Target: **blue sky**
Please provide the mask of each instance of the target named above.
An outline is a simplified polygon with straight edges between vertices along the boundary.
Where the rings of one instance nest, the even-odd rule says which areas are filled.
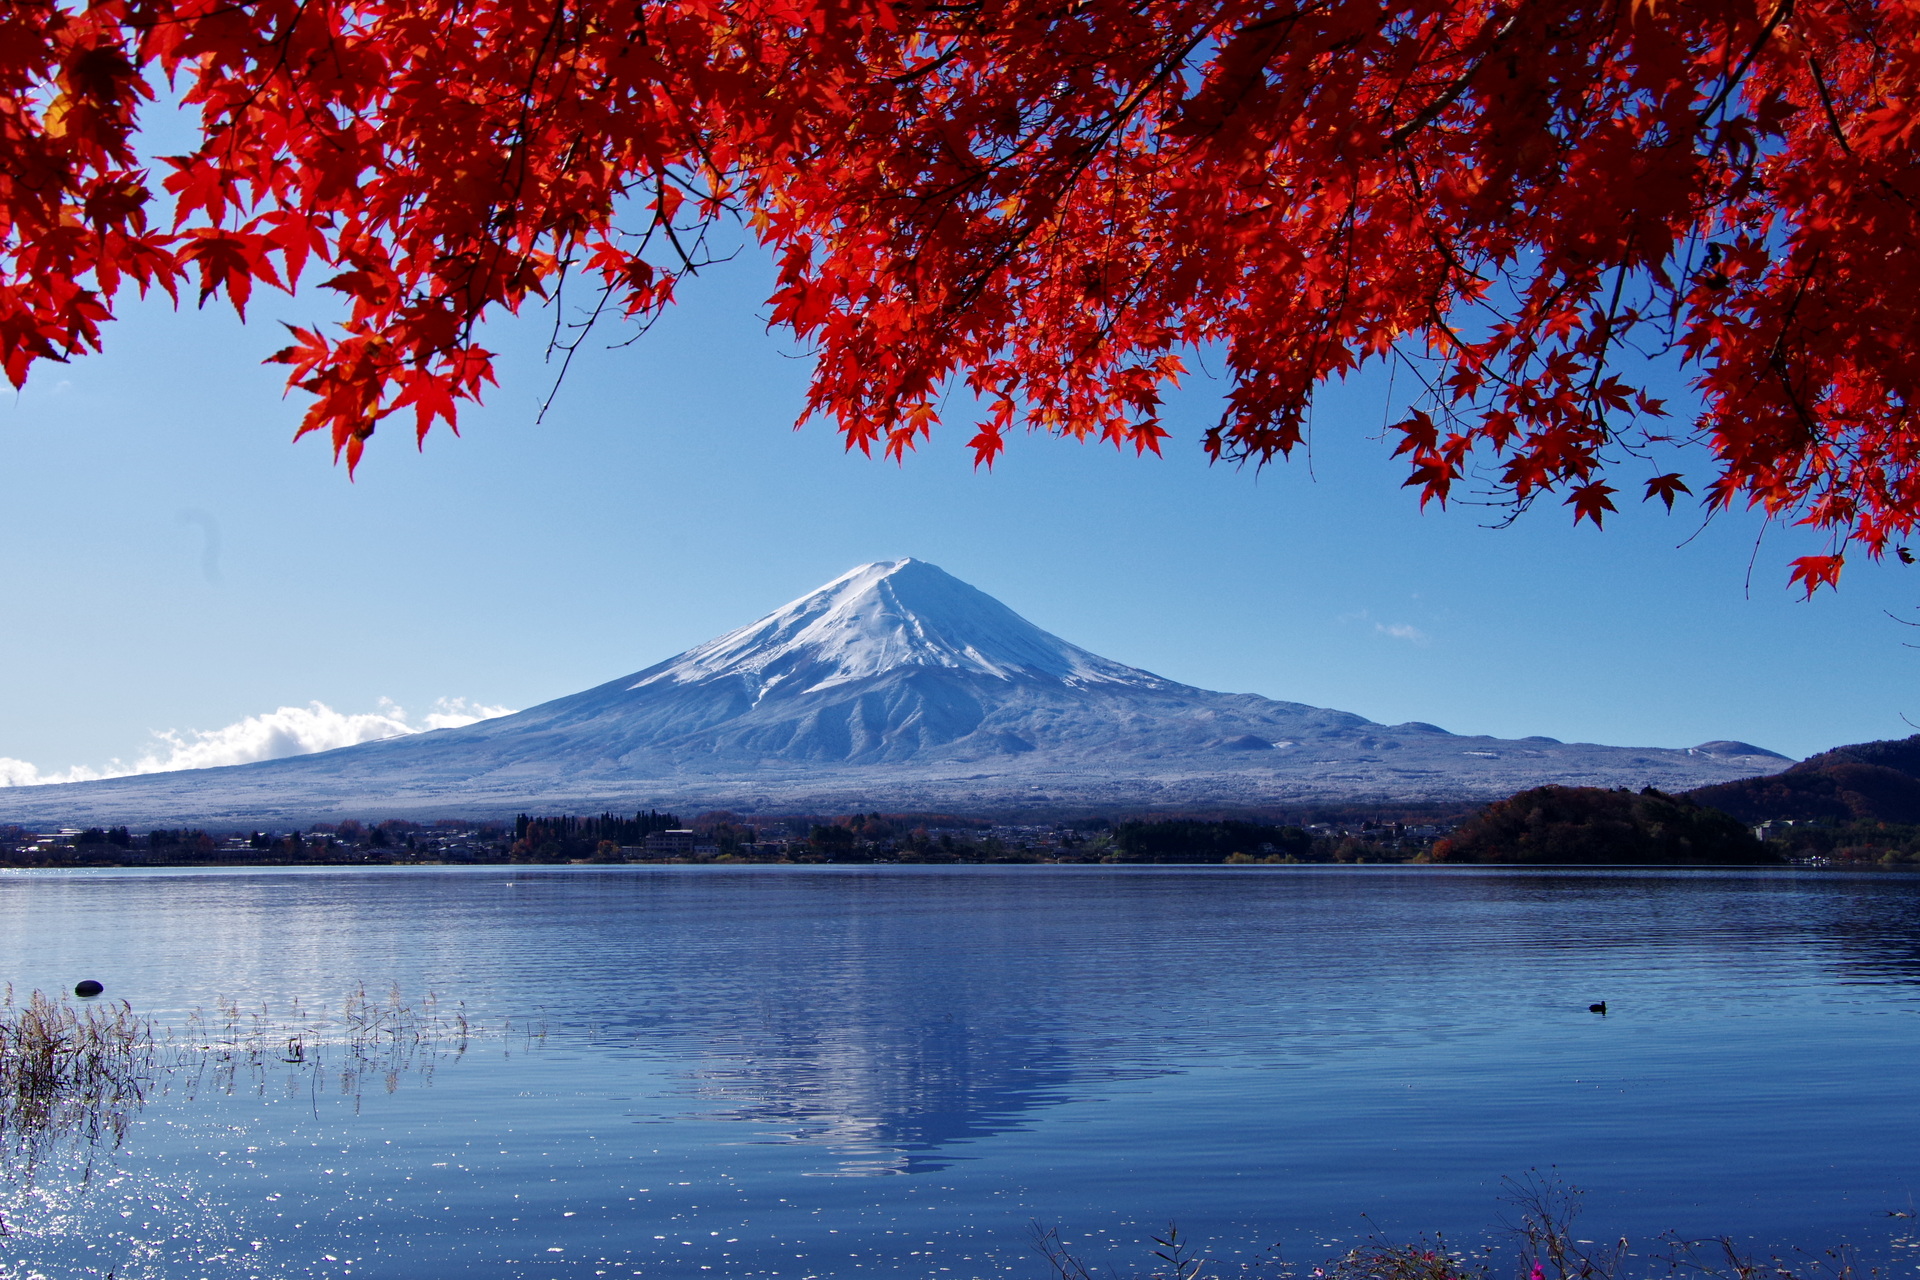
[[[1571,528],[1564,508],[1547,505],[1504,530],[1476,507],[1421,513],[1383,441],[1379,384],[1334,389],[1317,408],[1312,455],[1259,472],[1207,466],[1196,444],[1219,390],[1201,377],[1174,404],[1165,459],[1040,438],[1019,439],[991,474],[970,467],[959,420],[904,466],[846,453],[828,426],[793,431],[807,364],[762,324],[766,266],[751,254],[688,285],[680,307],[637,344],[578,362],[545,423],[533,421],[552,374],[539,360],[544,317],[492,327],[505,382],[456,438],[440,431],[420,454],[400,423],[376,437],[354,483],[318,440],[288,443],[302,406],[260,360],[284,341],[276,322],[319,318],[323,302],[260,295],[244,328],[225,310],[127,304],[105,355],[45,368],[0,413],[7,500],[0,507],[0,566],[13,614],[1,640],[0,754],[54,771],[152,752],[155,731],[213,730],[289,704],[373,714],[387,698],[416,721],[440,698],[520,708],[635,670],[757,616],[863,561],[912,555],[935,562],[1071,641],[1178,680],[1473,732],[1654,746],[1736,737],[1799,756],[1847,741],[1905,735],[1920,713],[1920,640],[1886,613],[1920,619],[1920,567],[1854,565],[1839,592],[1805,603],[1786,589],[1787,558],[1820,547],[1789,529],[1768,532],[1742,514],[1700,525],[1698,514],[1632,506],[1603,532]]]

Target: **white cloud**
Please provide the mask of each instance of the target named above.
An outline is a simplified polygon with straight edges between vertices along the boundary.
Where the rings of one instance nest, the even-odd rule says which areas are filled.
[[[515,713],[515,709],[481,704],[457,697],[439,699],[434,705],[434,709],[423,718],[421,728],[425,730],[460,727],[483,720]]]
[[[9,757],[0,757],[0,787],[24,786],[58,782],[80,781],[105,776],[82,766],[62,773],[42,774],[38,767],[29,762]]]
[[[1362,609],[1337,615],[1335,621],[1340,624],[1363,623],[1371,622],[1373,633],[1404,641],[1419,646],[1425,646],[1431,643],[1431,636],[1419,628],[1410,624],[1399,622],[1388,623],[1374,620],[1370,610]]]
[[[383,698],[375,712],[342,713],[317,700],[304,707],[285,706],[212,730],[155,730],[156,745],[130,766],[117,759],[100,769],[79,766],[59,772],[43,772],[30,762],[0,756],[0,787],[72,782],[111,777],[241,764],[288,757],[437,729],[452,728],[511,713],[511,709],[469,702],[463,698],[442,698],[417,723],[409,719],[404,709]]]

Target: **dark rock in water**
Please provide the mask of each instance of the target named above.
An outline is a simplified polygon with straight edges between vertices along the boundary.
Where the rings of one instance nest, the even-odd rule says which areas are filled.
[[[102,994],[104,990],[103,984],[91,979],[79,981],[74,988],[75,995],[84,998],[96,997]]]
[[[1604,1015],[1607,1013],[1607,1003],[1604,1001],[1589,1005],[1589,1012]]]

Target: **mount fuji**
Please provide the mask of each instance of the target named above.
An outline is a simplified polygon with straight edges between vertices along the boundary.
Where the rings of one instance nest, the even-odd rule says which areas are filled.
[[[1716,742],[1690,749],[1631,748],[1458,736],[1427,723],[1378,724],[1348,712],[1190,687],[1099,656],[1036,627],[995,599],[921,560],[868,563],[753,623],[626,677],[510,715],[468,725],[254,764],[0,791],[0,821],[238,823],[356,817],[496,816],[519,810],[723,806],[746,811],[880,809],[957,811],[1260,805],[1306,800],[1452,798],[1502,795],[1543,782],[1682,789],[1779,770],[1787,758],[1739,742]]]

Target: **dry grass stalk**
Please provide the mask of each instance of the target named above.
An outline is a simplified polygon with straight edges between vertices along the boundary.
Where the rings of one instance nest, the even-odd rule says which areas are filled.
[[[19,1004],[10,985],[0,995],[0,1171],[31,1174],[53,1143],[75,1138],[91,1149],[107,1138],[116,1144],[125,1132],[129,1112],[141,1104],[151,1079],[156,1043],[152,1026],[124,1001],[79,1007],[36,991]]]
[[[384,1000],[369,995],[363,984],[347,994],[337,1008],[304,1006],[298,998],[279,1011],[264,1003],[243,1008],[236,1001],[218,1005],[211,1010],[196,1009],[178,1031],[168,1030],[168,1041],[181,1051],[262,1057],[285,1048],[290,1061],[302,1061],[312,1049],[329,1045],[367,1056],[397,1049],[462,1053],[473,1038],[510,1031],[511,1024],[485,1029],[470,1021],[462,1005],[442,1011],[437,994],[430,992],[419,1005],[409,1004],[395,985]]]
[[[158,1028],[123,1001],[80,1004],[37,991],[18,1003],[10,986],[0,996],[0,1181],[30,1176],[55,1145],[71,1138],[87,1148],[87,1159],[106,1140],[117,1146],[132,1116],[154,1092],[264,1090],[270,1077],[285,1077],[289,1085],[317,1085],[322,1076],[336,1076],[339,1094],[355,1098],[375,1079],[391,1094],[405,1077],[428,1081],[438,1063],[458,1059],[477,1040],[541,1042],[544,1025],[507,1022],[483,1025],[469,1018],[463,1004],[446,1009],[433,992],[417,1004],[406,1001],[396,985],[381,999],[360,985],[336,1004],[308,1008],[297,999],[283,1009],[224,1002],[210,1010],[196,1009],[178,1028]]]
[[[1625,1238],[1603,1244],[1574,1237],[1573,1224],[1580,1210],[1580,1191],[1550,1175],[1535,1173],[1507,1181],[1503,1201],[1519,1218],[1503,1224],[1513,1246],[1509,1254],[1516,1280],[1859,1280],[1862,1272],[1846,1249],[1760,1261],[1742,1253],[1731,1239],[1692,1240],[1670,1235],[1658,1238],[1658,1247],[1644,1255],[1633,1254]],[[1437,1237],[1405,1244],[1374,1237],[1337,1258],[1302,1272],[1270,1257],[1248,1262],[1223,1263],[1211,1258],[1171,1227],[1153,1238],[1149,1270],[1131,1273],[1132,1280],[1226,1280],[1230,1276],[1271,1277],[1275,1280],[1489,1280],[1496,1270],[1496,1249],[1468,1255]],[[1123,1274],[1107,1266],[1097,1271],[1068,1247],[1057,1230],[1035,1226],[1035,1244],[1056,1280],[1123,1280]]]
[[[1147,1273],[1136,1273],[1135,1280],[1224,1280],[1231,1276],[1247,1280],[1296,1280],[1296,1272],[1273,1256],[1222,1265],[1170,1224],[1163,1233],[1150,1236],[1152,1267]],[[1075,1254],[1055,1229],[1034,1224],[1033,1233],[1035,1247],[1047,1263],[1055,1280],[1121,1280],[1120,1274],[1108,1266],[1096,1272],[1087,1261]],[[1314,1276],[1325,1274],[1317,1269]]]
[[[0,1109],[0,1122],[59,1100],[110,1101],[133,1093],[151,1066],[155,1041],[151,1023],[135,1015],[125,1001],[83,1007],[34,991],[24,1004],[17,1004],[10,985],[0,997]]]
[[[297,999],[278,1009],[265,1003],[244,1007],[233,1001],[194,1011],[179,1029],[167,1029],[162,1046],[167,1085],[190,1093],[209,1088],[224,1093],[265,1089],[270,1076],[317,1078],[337,1074],[338,1093],[357,1099],[369,1080],[379,1079],[388,1094],[396,1091],[403,1076],[429,1082],[436,1065],[460,1058],[477,1039],[504,1043],[516,1035],[532,1044],[545,1035],[544,1026],[481,1023],[470,1018],[462,1003],[447,1009],[432,991],[419,1003],[409,1003],[396,985],[382,998],[370,995],[363,984],[348,992],[337,1005],[307,1006]]]

